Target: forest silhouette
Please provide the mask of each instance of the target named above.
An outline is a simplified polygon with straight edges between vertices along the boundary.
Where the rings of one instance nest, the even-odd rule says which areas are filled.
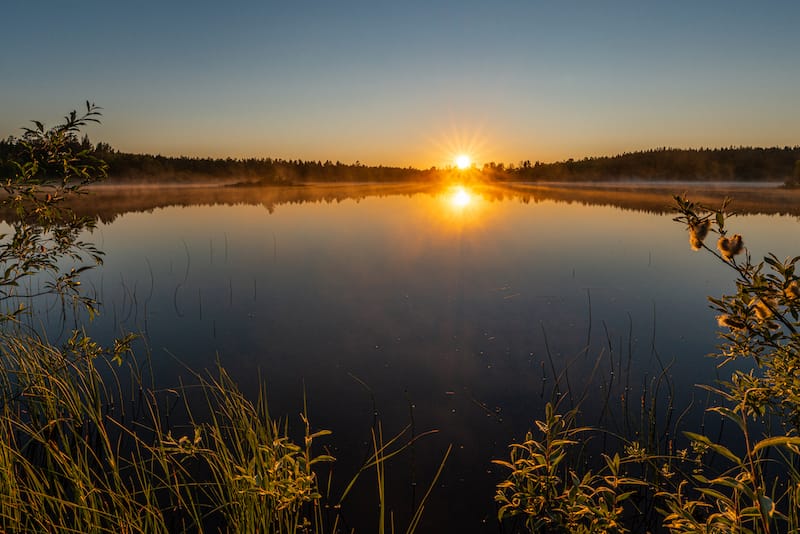
[[[767,148],[741,147],[689,149],[665,148],[550,163],[526,160],[513,164],[489,162],[480,167],[473,167],[466,172],[485,180],[520,182],[558,181],[563,182],[626,181],[734,181],[781,182],[795,186],[800,184],[800,146]],[[358,161],[349,164],[338,161],[289,160],[277,158],[220,158],[178,157],[120,152],[104,142],[94,144],[85,135],[82,140],[74,139],[75,149],[88,150],[108,164],[108,181],[112,183],[221,183],[248,186],[271,185],[291,185],[312,182],[414,182],[453,178],[454,168],[439,168],[419,169],[410,167],[368,166]],[[22,148],[20,139],[11,136],[0,141],[0,172],[5,175]]]

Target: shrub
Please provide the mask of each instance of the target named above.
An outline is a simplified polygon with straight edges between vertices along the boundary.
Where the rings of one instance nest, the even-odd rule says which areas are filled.
[[[742,453],[699,433],[683,432],[690,447],[662,457],[640,449],[635,441],[625,442],[625,455],[603,455],[603,464],[596,473],[585,469],[585,458],[571,449],[577,445],[577,436],[600,430],[574,427],[575,411],[562,416],[548,403],[544,421],[537,421],[539,436],[528,433],[524,442],[511,444],[510,461],[495,461],[511,472],[498,486],[499,519],[521,516],[529,532],[627,532],[625,519],[640,516],[639,496],[655,495],[660,525],[673,533],[767,533],[800,531],[800,329],[800,276],[795,272],[800,256],[781,260],[770,253],[761,262],[753,263],[741,235],[730,233],[726,225],[731,214],[727,199],[718,210],[675,196],[676,221],[686,225],[691,249],[707,251],[733,270],[736,280],[736,292],[708,299],[718,314],[721,342],[718,355],[723,364],[746,358],[752,365],[748,370],[734,369],[729,380],[702,386],[720,398],[721,405],[708,409],[733,424],[741,439]]]

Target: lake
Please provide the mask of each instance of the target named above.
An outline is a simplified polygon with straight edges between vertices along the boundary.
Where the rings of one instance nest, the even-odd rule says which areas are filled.
[[[742,214],[728,223],[756,259],[771,250],[780,258],[800,252],[798,193],[736,184],[611,184],[589,186],[452,184],[326,185],[283,188],[97,188],[77,210],[101,220],[91,238],[106,254],[105,264],[83,278],[102,303],[101,315],[86,329],[106,342],[124,330],[143,333],[141,360],[148,349],[156,386],[167,389],[193,380],[190,370],[213,370],[218,360],[247,392],[255,394],[259,381],[266,383],[272,412],[298,431],[305,401],[313,428],[334,431],[324,442],[334,456],[332,493],[339,493],[371,451],[371,430],[380,424],[386,437],[405,431],[405,439],[433,430],[387,464],[387,498],[399,527],[404,529],[413,506],[423,495],[449,444],[454,449],[425,509],[420,531],[498,532],[493,488],[503,474],[490,460],[507,457],[509,442],[522,439],[549,399],[559,397],[564,410],[580,402],[583,423],[630,435],[640,432],[642,398],[659,401],[659,445],[670,448],[683,430],[697,431],[713,423],[702,415],[708,396],[695,386],[730,373],[707,355],[715,350],[718,328],[705,296],[733,292],[733,271],[708,254],[690,251],[686,229],[672,220],[671,195],[686,192],[691,198],[717,204],[728,194]],[[344,514],[347,526],[370,533],[376,522],[374,473],[363,474]],[[55,308],[32,317],[56,339],[64,326]]]

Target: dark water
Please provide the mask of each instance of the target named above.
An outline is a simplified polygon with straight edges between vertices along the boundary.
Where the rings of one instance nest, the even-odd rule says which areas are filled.
[[[184,364],[196,370],[213,369],[217,358],[247,392],[255,392],[260,377],[267,384],[272,413],[298,429],[304,394],[313,426],[334,431],[325,443],[335,457],[333,493],[341,490],[370,450],[371,431],[379,422],[388,437],[409,426],[407,437],[436,429],[387,465],[388,499],[399,529],[406,527],[411,509],[424,492],[449,444],[452,454],[426,508],[420,532],[497,532],[493,492],[499,473],[489,460],[506,457],[509,442],[523,438],[558,384],[566,409],[584,394],[583,422],[621,431],[636,429],[640,397],[663,372],[658,395],[675,399],[677,413],[694,402],[685,419],[672,418],[666,440],[681,430],[697,431],[706,397],[694,385],[715,380],[717,362],[705,357],[716,345],[716,325],[705,296],[733,291],[733,272],[707,254],[690,252],[685,229],[671,220],[669,185],[647,191],[607,187],[594,192],[548,188],[480,189],[422,186],[329,186],[260,191],[101,191],[92,206],[104,221],[92,237],[107,254],[104,266],[90,273],[86,284],[103,302],[102,314],[88,329],[103,340],[124,329],[143,332],[150,347],[156,382],[165,388],[192,379]],[[753,192],[733,191],[750,210],[773,214],[743,215],[731,223],[756,257],[772,250],[780,257],[800,252],[797,217],[773,213],[789,212],[792,202],[780,194],[760,208]],[[376,530],[375,479],[371,471],[362,477],[344,519],[362,533]],[[720,199],[726,193],[715,189],[695,192],[702,199]]]

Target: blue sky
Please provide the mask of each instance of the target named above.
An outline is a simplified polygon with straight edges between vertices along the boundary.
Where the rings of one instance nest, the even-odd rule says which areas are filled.
[[[549,2],[406,1],[402,2],[174,2],[14,1],[2,8],[4,27],[0,37],[0,135],[16,134],[31,118],[52,123],[87,99],[104,107],[104,125],[90,128],[90,136],[126,151],[205,156],[265,156],[425,167],[450,164],[455,152],[468,151],[479,161],[559,160],[664,146],[797,145],[800,141],[800,3],[727,1]]]

